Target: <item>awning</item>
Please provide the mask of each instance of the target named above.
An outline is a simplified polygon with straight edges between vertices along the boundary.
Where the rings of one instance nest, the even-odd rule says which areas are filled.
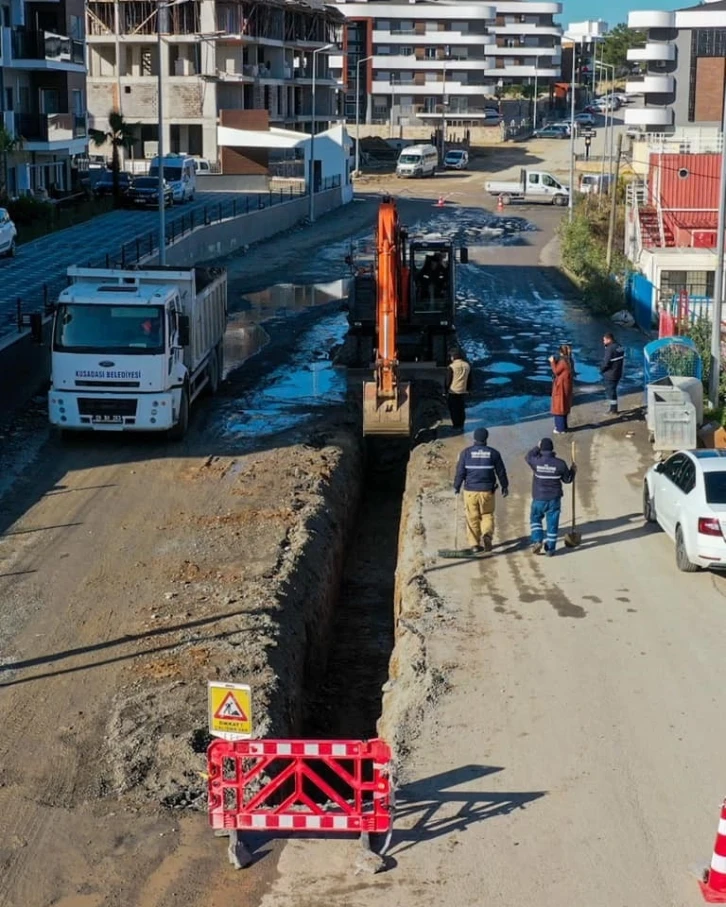
[[[288,130],[273,128],[267,131],[263,130],[248,130],[222,126],[218,126],[218,145],[224,147],[275,149],[291,149],[303,146],[309,141],[309,134]]]

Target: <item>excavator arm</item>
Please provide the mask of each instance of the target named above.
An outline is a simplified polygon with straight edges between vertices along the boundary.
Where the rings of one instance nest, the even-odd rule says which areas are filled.
[[[370,434],[410,435],[410,408],[411,384],[399,381],[397,343],[398,321],[408,306],[408,276],[405,258],[404,238],[395,203],[389,196],[380,203],[376,236],[376,267],[375,271],[377,347],[374,380],[363,382],[363,433]]]

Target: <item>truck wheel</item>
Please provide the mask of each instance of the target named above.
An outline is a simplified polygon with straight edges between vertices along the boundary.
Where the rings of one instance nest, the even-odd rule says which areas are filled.
[[[510,195],[505,193],[505,194],[500,195],[499,197],[503,206],[505,206],[509,205],[511,201],[511,197]]]
[[[179,416],[176,425],[171,428],[168,433],[170,440],[175,441],[179,441],[183,439],[188,431],[190,413],[189,394],[188,389],[185,385],[182,394],[179,409]]]
[[[219,389],[220,379],[220,369],[217,350],[215,348],[210,355],[208,366],[208,379],[207,390],[210,395],[215,395]]]
[[[555,196],[553,200],[553,204],[557,206],[563,206],[567,204],[568,199],[563,196]]]

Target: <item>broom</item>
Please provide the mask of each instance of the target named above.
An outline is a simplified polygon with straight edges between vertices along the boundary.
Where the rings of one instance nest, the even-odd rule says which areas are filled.
[[[438,556],[442,558],[454,559],[472,557],[476,554],[472,549],[458,549],[458,522],[459,500],[460,496],[456,494],[456,502],[454,510],[454,549],[439,549]]]
[[[571,484],[572,506],[572,522],[571,531],[567,533],[564,539],[564,545],[568,548],[575,548],[579,546],[582,540],[582,536],[576,529],[576,498],[575,481],[574,476]],[[571,452],[573,466],[575,464],[576,448],[573,440]]]

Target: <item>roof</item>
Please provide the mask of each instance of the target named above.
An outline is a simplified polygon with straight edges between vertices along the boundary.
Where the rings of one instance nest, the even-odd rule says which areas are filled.
[[[726,0],[715,0],[715,2],[706,2],[691,6],[677,9],[677,12],[696,11],[726,11]]]
[[[310,136],[306,133],[280,129],[272,127],[268,130],[248,130],[222,126],[218,126],[217,139],[219,145],[229,147],[277,149],[291,149],[299,147],[309,141]]]

